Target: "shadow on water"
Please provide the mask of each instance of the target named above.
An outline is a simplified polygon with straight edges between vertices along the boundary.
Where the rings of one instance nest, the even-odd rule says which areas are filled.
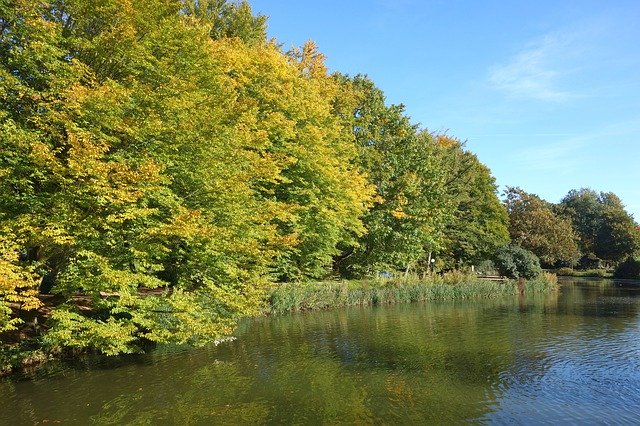
[[[564,421],[630,420],[640,416],[640,408],[631,402],[640,398],[640,334],[638,316],[638,287],[582,280],[565,282],[560,292],[478,301],[463,301],[370,308],[358,308],[259,318],[242,322],[237,340],[202,350],[167,349],[142,356],[113,359],[88,359],[76,365],[62,366],[32,380],[0,383],[0,389],[7,402],[0,410],[0,424],[30,424],[59,421],[68,424],[146,424],[383,423],[483,422]]]

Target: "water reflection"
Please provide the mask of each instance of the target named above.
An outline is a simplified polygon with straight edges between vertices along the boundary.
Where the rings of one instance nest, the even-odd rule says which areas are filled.
[[[0,409],[0,424],[32,424],[58,421],[68,424],[261,424],[270,423],[303,424],[334,423],[395,424],[473,421],[484,422],[632,421],[640,415],[637,401],[640,396],[638,289],[605,283],[569,282],[557,293],[503,299],[341,310],[257,319],[243,323],[237,340],[211,349],[156,353],[110,364],[91,364],[91,368],[68,366],[36,380],[0,383],[6,404]]]

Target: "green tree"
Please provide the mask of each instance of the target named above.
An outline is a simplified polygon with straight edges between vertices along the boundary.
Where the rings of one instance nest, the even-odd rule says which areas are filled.
[[[442,148],[441,162],[449,168],[449,177],[445,185],[448,197],[453,200],[454,212],[447,224],[443,234],[444,238],[443,247],[439,255],[450,268],[477,264],[483,260],[490,259],[496,250],[509,242],[508,217],[505,208],[498,198],[495,181],[490,171],[474,154],[465,150],[459,140],[445,135],[438,135],[435,140]]]
[[[14,18],[5,23],[2,53],[1,171],[0,226],[20,246],[4,259],[16,288],[24,288],[30,274],[35,274],[42,290],[54,292],[63,303],[54,308],[45,326],[47,342],[77,347],[94,347],[106,353],[133,352],[141,341],[203,343],[229,334],[236,317],[257,311],[267,281],[263,278],[272,255],[261,247],[275,237],[270,210],[254,196],[253,184],[256,179],[272,179],[272,162],[255,152],[255,145],[234,112],[225,66],[215,59],[207,25],[197,25],[181,14],[179,2],[154,1],[137,3],[113,0],[100,3],[80,1],[12,2]]]
[[[260,200],[275,206],[277,216],[272,222],[281,240],[285,243],[277,252],[272,267],[277,280],[294,280],[323,277],[330,273],[333,257],[339,254],[339,246],[352,246],[357,244],[357,237],[365,231],[360,218],[371,204],[372,188],[355,163],[357,154],[350,128],[346,128],[334,109],[335,98],[340,96],[340,85],[326,73],[323,58],[313,43],[309,43],[285,56],[275,45],[267,45],[258,49],[236,44],[225,53],[219,52],[216,56],[229,55],[230,72],[235,80],[235,96],[240,114],[252,118],[245,125],[249,131],[259,137],[261,154],[264,158],[276,160],[280,167],[272,180],[254,180],[253,187]]]
[[[352,78],[341,77],[344,90],[351,94],[351,110],[343,115],[346,122],[351,124],[359,151],[358,163],[376,190],[375,205],[362,217],[367,233],[359,240],[359,246],[347,249],[336,260],[336,268],[350,275],[371,275],[381,271],[398,270],[408,270],[440,248],[441,240],[447,217],[451,211],[445,189],[446,171],[437,153],[440,148],[430,133],[418,130],[417,126],[411,124],[402,105],[385,105],[384,94],[367,77],[357,76]],[[344,107],[343,111],[348,111],[350,107]]]
[[[23,309],[38,309],[37,288],[55,293],[56,306],[48,306],[42,327],[48,344],[97,349],[108,354],[137,351],[147,341],[203,344],[230,334],[237,318],[258,312],[272,275],[290,279],[325,274],[340,244],[353,246],[363,230],[360,218],[369,204],[372,191],[354,163],[357,152],[352,135],[333,108],[341,86],[326,74],[320,53],[309,43],[296,55],[284,55],[274,43],[249,43],[241,33],[212,34],[211,19],[185,12],[186,3],[177,1],[77,0],[29,2],[15,0],[3,5],[0,80],[0,231],[0,274],[0,328],[9,330],[20,322],[10,308],[18,303]],[[246,4],[232,6],[247,17]],[[232,24],[236,19],[219,11]]]
[[[197,17],[200,21],[210,25],[210,35],[213,39],[234,38],[239,38],[244,42],[250,44],[261,44],[266,42],[266,24],[267,18],[263,15],[254,15],[250,5],[247,1],[209,0],[182,0],[184,13]]]
[[[558,207],[560,214],[571,220],[580,240],[580,248],[584,254],[592,254],[603,260],[614,263],[619,262],[631,255],[640,247],[640,235],[638,231],[638,225],[630,214],[626,210],[619,197],[612,193],[598,193],[591,189],[571,190],[563,199]]]
[[[614,272],[614,277],[624,279],[640,279],[640,261],[632,257],[628,257],[626,260],[618,265]]]
[[[519,188],[509,188],[505,192],[505,203],[509,218],[509,231],[511,238],[514,242],[536,254],[544,264],[551,266],[561,263],[573,265],[580,256],[577,244],[577,238],[574,232],[570,221],[554,213],[550,205],[535,195],[527,193]]]

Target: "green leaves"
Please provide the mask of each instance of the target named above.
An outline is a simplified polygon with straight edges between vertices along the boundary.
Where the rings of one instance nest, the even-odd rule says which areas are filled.
[[[213,39],[236,38],[241,39],[244,43],[254,45],[266,42],[266,17],[262,15],[254,15],[248,2],[244,1],[239,2],[223,0],[182,0],[184,14],[186,14],[194,16],[206,24],[210,26],[210,35]]]
[[[1,298],[6,303],[20,303],[24,310],[38,308],[37,287],[54,292],[64,303],[54,307],[44,327],[49,344],[94,348],[109,354],[134,351],[142,340],[186,342],[186,335],[199,335],[202,342],[225,336],[237,315],[254,312],[267,283],[262,276],[273,254],[258,247],[268,244],[274,232],[270,214],[254,195],[252,184],[273,166],[252,153],[253,137],[243,137],[242,125],[237,125],[234,96],[223,86],[228,78],[225,67],[214,55],[215,47],[205,23],[196,23],[182,15],[177,3],[158,1],[138,3],[110,0],[101,3],[71,1],[57,2],[13,2],[2,42],[2,97],[0,157],[0,218],[3,245]],[[212,302],[223,308],[216,315],[194,314]],[[2,328],[14,327],[18,321],[5,307]],[[159,302],[171,305],[162,316],[152,314]],[[166,288],[166,292],[147,297],[148,289]],[[189,315],[184,314],[186,304],[194,304]],[[192,292],[210,295],[194,297]]]
[[[519,278],[532,279],[542,274],[542,270],[540,266],[539,259],[531,252],[523,248],[516,244],[509,244],[497,250],[494,257],[494,263],[500,274],[512,278]]]
[[[38,289],[56,294],[56,305],[47,307],[44,329],[47,344],[96,349],[108,354],[137,351],[143,341],[202,344],[229,335],[237,318],[258,312],[271,278],[296,279],[325,275],[340,244],[351,245],[363,231],[360,219],[370,202],[371,190],[355,164],[356,149],[351,131],[333,111],[341,87],[328,75],[315,46],[308,44],[299,56],[288,56],[264,39],[264,17],[253,16],[247,3],[107,0],[99,2],[80,0],[29,2],[14,0],[7,12],[1,39],[0,171],[1,287],[0,328],[9,329],[20,323],[7,304],[19,302],[24,309],[39,308]]]
[[[640,235],[637,224],[631,215],[627,213],[620,199],[614,193],[598,193],[590,189],[571,190],[563,199],[558,207],[560,214],[570,220],[579,237],[580,248],[584,255],[592,254],[605,261],[617,263],[632,255],[640,246]]]
[[[437,155],[438,148],[432,136],[425,132],[419,132],[404,115],[402,106],[385,106],[383,93],[366,77],[358,76],[351,79],[341,77],[345,92],[352,94],[349,106],[342,106],[351,110],[349,116],[345,115],[345,121],[351,125],[359,151],[358,164],[376,190],[375,203],[362,219],[368,232],[359,239],[357,246],[345,247],[342,255],[336,259],[336,267],[345,273],[353,275],[370,275],[381,271],[412,268],[431,251],[438,249],[445,220],[451,209],[445,194],[446,169]]]
[[[505,205],[509,214],[509,231],[513,241],[537,255],[544,264],[551,266],[561,263],[574,266],[580,256],[577,244],[577,238],[570,221],[554,213],[551,206],[536,196],[525,192],[518,188],[508,188],[505,193],[506,197]]]
[[[51,316],[51,328],[44,338],[44,343],[53,346],[61,346],[78,349],[85,349],[89,348],[97,350],[107,355],[113,355],[136,352],[139,348],[134,344],[139,340],[136,334],[137,328],[127,320],[119,320],[111,317],[106,320],[93,320],[77,313],[62,309],[56,309]]]
[[[486,166],[482,164],[474,154],[464,150],[464,145],[456,139],[446,135],[437,135],[436,139],[440,148],[440,160],[449,169],[446,185],[446,193],[453,211],[448,217],[443,237],[442,249],[439,256],[446,268],[457,268],[477,264],[492,257],[496,250],[509,242],[508,217],[505,208],[497,197],[495,180]]]
[[[350,119],[345,119],[352,127],[359,150],[358,163],[376,190],[375,203],[363,218],[367,232],[356,247],[345,247],[342,255],[336,259],[336,268],[350,275],[373,275],[385,271],[431,268],[427,261],[435,255],[443,259],[442,264],[452,267],[465,265],[489,256],[494,249],[508,241],[506,230],[506,215],[495,193],[495,184],[487,168],[480,164],[474,156],[465,152],[458,140],[442,135],[433,135],[414,126],[405,115],[402,106],[387,106],[384,102],[384,94],[365,77],[359,76],[353,78],[341,77],[344,89],[350,96],[341,108],[350,108]]]

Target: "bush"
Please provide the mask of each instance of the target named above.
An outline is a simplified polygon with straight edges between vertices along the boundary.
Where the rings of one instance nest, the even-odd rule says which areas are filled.
[[[635,279],[640,279],[640,261],[630,257],[627,260],[620,264],[616,269],[614,273],[614,278]]]
[[[531,252],[515,244],[509,244],[499,249],[496,254],[494,260],[495,265],[500,274],[515,279],[520,278],[531,279],[540,275],[542,271],[538,257]]]
[[[485,260],[481,262],[480,262],[475,269],[476,273],[477,273],[481,275],[497,275],[499,274],[493,261],[489,260]]]

